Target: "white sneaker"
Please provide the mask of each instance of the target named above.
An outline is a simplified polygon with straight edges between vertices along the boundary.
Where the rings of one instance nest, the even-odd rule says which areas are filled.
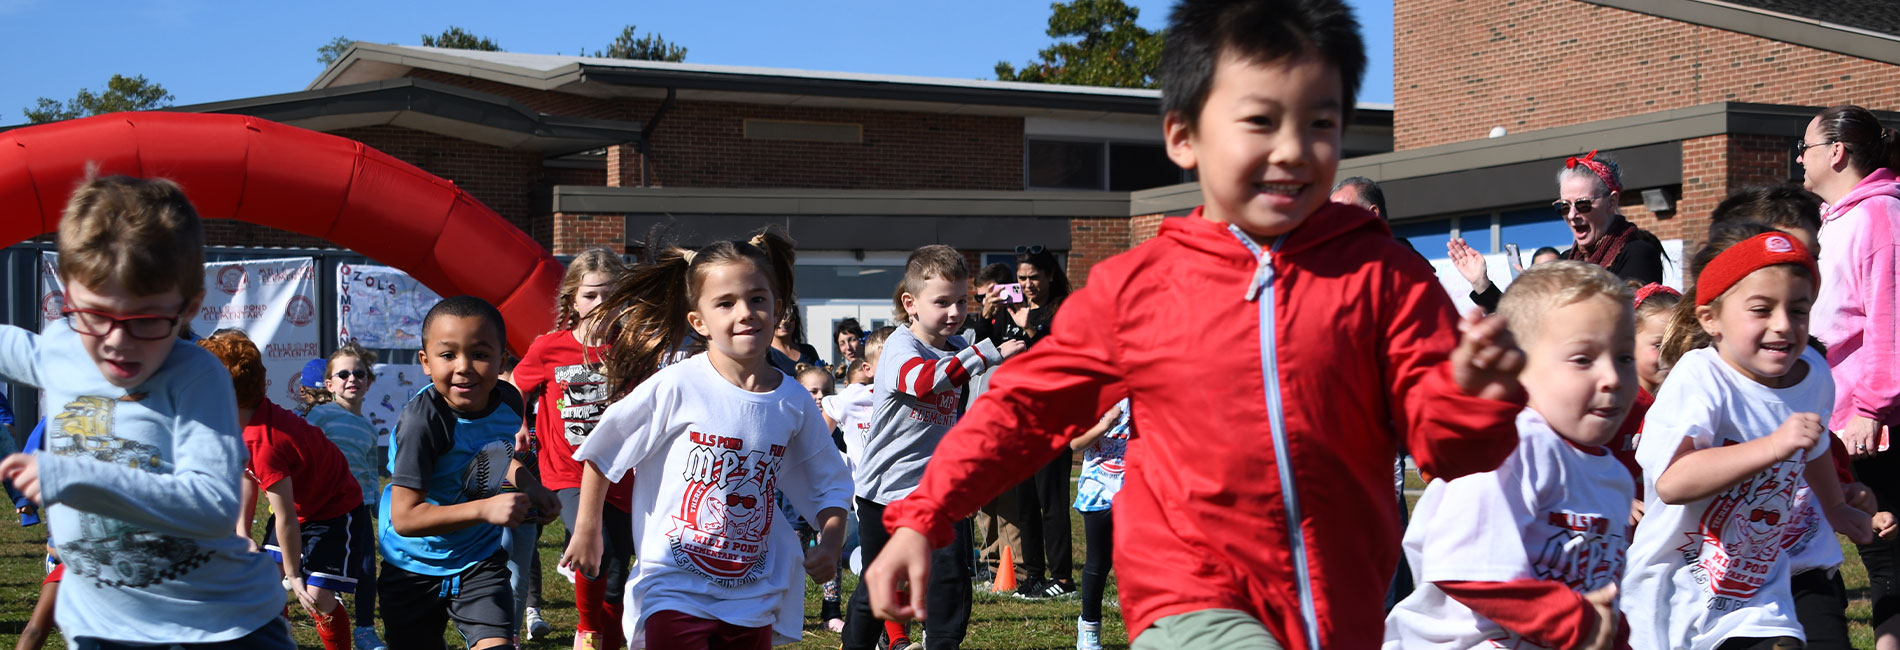
[[[557,565],[557,573],[562,576],[571,584],[575,583],[576,580],[574,571],[566,565]]]
[[[544,620],[536,608],[529,607],[525,609],[523,624],[523,641],[530,641],[540,638],[544,638],[551,634],[551,625]]]
[[[353,639],[353,647],[359,650],[387,650],[386,645],[379,639],[373,626],[360,626],[354,628]]]
[[[1101,622],[1090,623],[1078,617],[1077,624],[1076,650],[1102,650],[1101,639]]]

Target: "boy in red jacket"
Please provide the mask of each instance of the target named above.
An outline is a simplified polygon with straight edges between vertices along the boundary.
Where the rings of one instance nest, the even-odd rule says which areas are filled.
[[[1157,238],[1096,266],[1089,284],[1064,304],[1050,338],[1001,369],[992,386],[938,447],[917,491],[889,506],[883,522],[893,535],[864,577],[879,617],[922,617],[926,590],[911,588],[908,602],[895,602],[900,583],[928,585],[929,548],[950,543],[953,523],[1042,465],[1118,400],[1131,398],[1137,436],[1129,442],[1124,488],[1117,498],[1116,563],[1124,614],[1135,647],[1371,648],[1382,642],[1382,599],[1397,560],[1399,531],[1390,479],[1391,460],[1403,442],[1425,471],[1445,479],[1495,468],[1516,446],[1514,418],[1525,402],[1516,377],[1524,360],[1501,320],[1469,315],[1462,325],[1429,266],[1393,238],[1383,221],[1361,208],[1326,202],[1365,59],[1356,21],[1340,0],[1182,0],[1171,16],[1162,64],[1165,137],[1171,159],[1198,172],[1205,205],[1189,217],[1165,220]]]

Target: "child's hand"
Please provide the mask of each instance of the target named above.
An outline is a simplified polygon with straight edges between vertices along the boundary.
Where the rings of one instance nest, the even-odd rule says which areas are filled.
[[[1788,417],[1781,426],[1770,434],[1771,445],[1776,461],[1784,460],[1814,448],[1827,433],[1818,415],[1813,413],[1796,413]]]
[[[317,602],[312,589],[305,584],[305,580],[300,576],[286,576],[283,580],[284,587],[293,594],[302,608],[314,618],[318,618]]]
[[[805,555],[804,568],[807,574],[815,581],[821,584],[832,580],[836,575],[838,564],[843,552],[839,543],[821,542],[806,550]]]
[[[530,502],[526,495],[518,492],[501,494],[481,500],[481,514],[484,521],[491,524],[508,527],[519,525],[526,517]]]
[[[29,454],[14,453],[0,460],[0,479],[12,484],[14,488],[36,506],[43,505],[41,497],[42,496],[36,457]]]
[[[1868,513],[1845,503],[1841,503],[1827,509],[1825,515],[1828,522],[1838,532],[1857,544],[1867,544],[1873,542],[1875,528]]]
[[[925,596],[929,582],[931,548],[928,541],[919,531],[908,528],[899,528],[892,535],[863,576],[863,583],[868,590],[873,614],[879,618],[894,621],[927,618]],[[907,590],[910,595],[908,602],[898,602],[899,592]]]
[[[1644,516],[1646,507],[1643,499],[1633,499],[1630,514],[1630,526],[1632,529],[1640,523]]]
[[[547,525],[556,521],[561,513],[562,506],[557,496],[551,491],[541,486],[538,480],[522,486],[523,494],[528,496],[532,510],[540,516],[535,520],[538,525]]]
[[[1524,355],[1507,329],[1505,319],[1501,317],[1485,317],[1482,310],[1475,308],[1465,314],[1460,326],[1463,335],[1459,344],[1452,352],[1451,359],[1454,381],[1462,393],[1483,399],[1503,401],[1517,398],[1524,391],[1517,378],[1525,363]]]
[[[1871,523],[1875,535],[1881,539],[1891,539],[1895,536],[1896,532],[1900,532],[1900,524],[1897,524],[1894,513],[1888,512],[1879,512],[1871,515]]]
[[[1617,585],[1613,582],[1595,591],[1585,594],[1585,601],[1594,609],[1597,616],[1597,624],[1586,645],[1582,646],[1582,650],[1611,650],[1615,645],[1617,638],[1618,609],[1615,604],[1617,593]]]
[[[572,536],[558,564],[590,579],[596,578],[604,544],[599,533],[588,534],[584,531]]]
[[[1021,340],[1009,340],[998,347],[999,355],[1004,359],[1008,359],[1021,352],[1027,348],[1027,343]]]
[[[1852,482],[1842,485],[1842,491],[1844,502],[1871,515],[1878,513],[1877,501],[1871,489],[1861,482]]]

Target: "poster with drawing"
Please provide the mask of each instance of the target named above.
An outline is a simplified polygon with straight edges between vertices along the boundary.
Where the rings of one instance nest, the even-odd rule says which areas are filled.
[[[362,415],[369,420],[378,433],[378,445],[387,446],[389,434],[395,425],[404,406],[421,388],[429,383],[421,365],[412,363],[378,363],[373,366],[375,380],[365,394],[362,410]],[[406,356],[403,360],[414,360],[414,354]]]
[[[337,286],[338,306],[338,324],[337,341],[339,346],[353,341],[364,347],[372,349],[420,349],[420,327],[423,318],[441,297],[401,270],[384,266],[359,264],[338,266]]]

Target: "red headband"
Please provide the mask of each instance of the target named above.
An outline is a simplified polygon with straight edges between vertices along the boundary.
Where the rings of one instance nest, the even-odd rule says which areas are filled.
[[[1781,232],[1770,232],[1755,236],[1738,243],[1719,254],[1707,264],[1697,279],[1696,304],[1702,307],[1725,293],[1734,285],[1750,274],[1765,267],[1781,264],[1797,264],[1808,270],[1811,281],[1818,291],[1819,272],[1813,258],[1800,242]]]
[[[1657,294],[1662,294],[1680,297],[1680,292],[1668,286],[1658,283],[1649,283],[1636,290],[1634,297],[1634,307],[1640,309],[1646,300]]]
[[[1568,157],[1565,165],[1566,169],[1571,169],[1580,164],[1594,172],[1606,188],[1611,192],[1621,193],[1622,188],[1616,180],[1608,165],[1595,159],[1598,150],[1593,150],[1584,156],[1580,157]]]

